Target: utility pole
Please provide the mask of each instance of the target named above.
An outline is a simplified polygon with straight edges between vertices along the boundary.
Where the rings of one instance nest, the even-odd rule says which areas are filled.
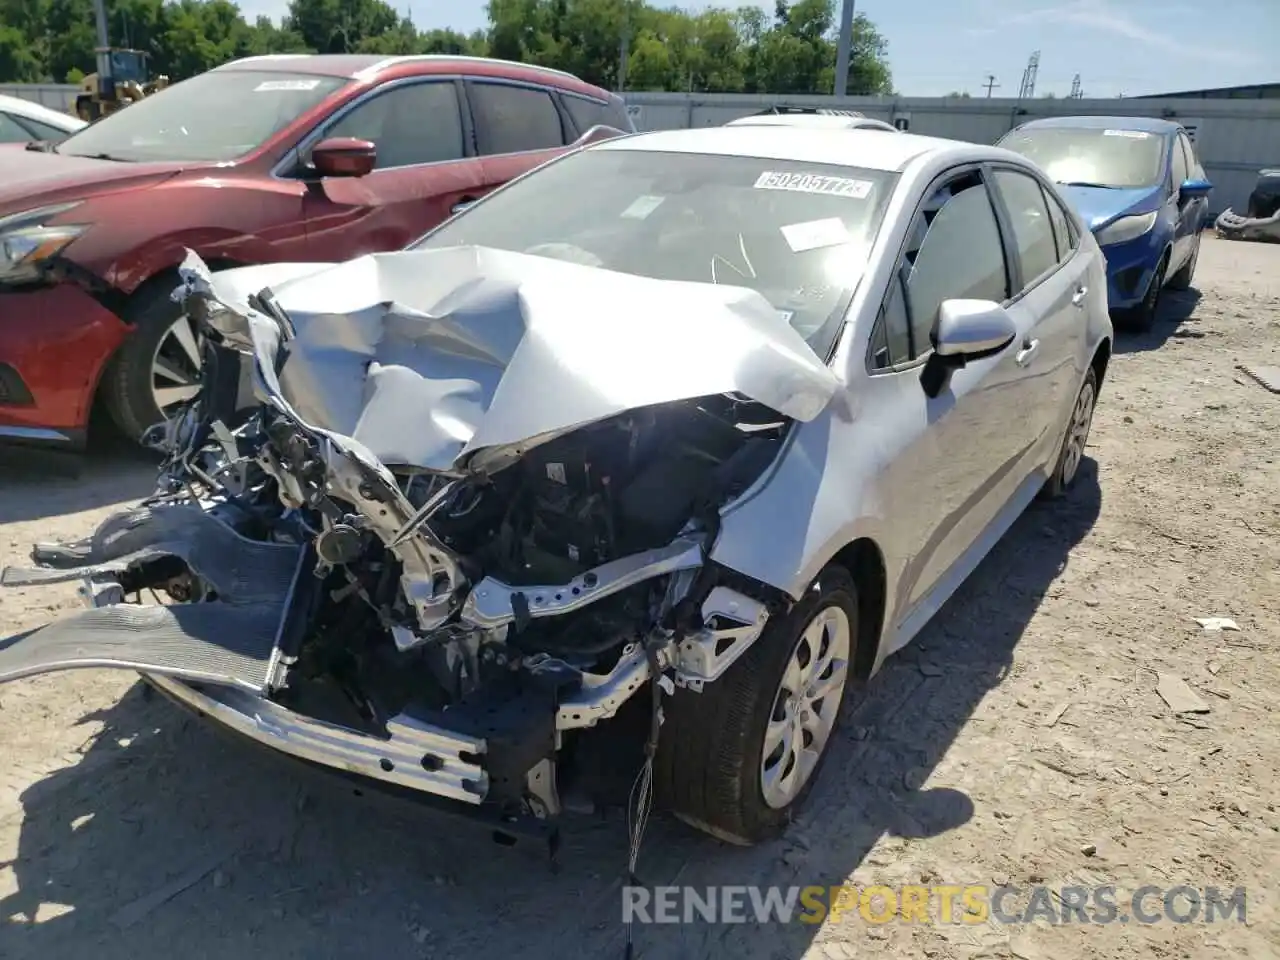
[[[629,53],[630,35],[630,20],[629,15],[623,26],[620,44],[619,65],[617,81],[618,93],[623,93],[626,89]]]
[[[835,96],[842,97],[847,94],[848,80],[850,68],[852,37],[852,28],[855,12],[856,0],[842,0],[841,19],[837,51],[837,58],[833,92]]]
[[[1068,98],[1079,99],[1083,98],[1083,93],[1081,85],[1081,76],[1078,72],[1073,78],[1071,90]]]
[[[987,81],[984,85],[987,91],[986,97],[991,99],[993,88],[1000,86],[1000,84],[996,82],[996,77],[992,74],[987,74]]]
[[[114,85],[112,77],[108,23],[105,0],[95,0],[94,4],[97,38],[96,61],[99,93],[100,97],[110,97],[114,91]]]

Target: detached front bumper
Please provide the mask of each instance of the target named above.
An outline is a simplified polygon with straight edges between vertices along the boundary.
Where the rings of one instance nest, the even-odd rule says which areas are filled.
[[[16,290],[0,290],[0,442],[14,442],[76,448],[83,444],[95,392],[104,366],[132,329],[78,285],[64,283]]]
[[[403,715],[387,723],[388,737],[383,739],[303,716],[261,696],[227,687],[197,687],[169,677],[143,673],[144,678],[163,693],[217,723],[260,744],[305,761],[390,784],[470,804],[481,804],[489,790],[488,774],[479,762],[487,747],[482,738],[457,734]]]

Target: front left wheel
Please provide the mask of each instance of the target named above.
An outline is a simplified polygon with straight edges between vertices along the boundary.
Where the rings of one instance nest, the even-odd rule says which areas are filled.
[[[138,441],[149,428],[173,413],[181,403],[188,401],[199,392],[203,362],[195,326],[170,297],[171,286],[160,284],[136,297],[127,310],[124,318],[136,327],[111,360],[103,375],[101,390],[106,409],[117,427],[131,440]]]
[[[774,837],[787,825],[812,788],[836,730],[847,689],[857,682],[850,674],[857,645],[858,601],[854,580],[843,567],[826,568],[808,592],[787,614],[770,621],[753,646],[719,679],[705,686],[701,694],[679,688],[667,704],[656,768],[660,800],[684,821],[725,841],[747,846]]]

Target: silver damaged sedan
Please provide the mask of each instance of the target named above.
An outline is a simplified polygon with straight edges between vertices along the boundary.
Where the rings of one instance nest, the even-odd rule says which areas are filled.
[[[188,252],[176,293],[202,332],[203,391],[151,436],[165,456],[155,495],[75,542],[36,545],[30,568],[5,570],[6,586],[80,580],[86,610],[0,643],[0,681],[79,666],[125,668],[214,723],[303,760],[407,790],[510,828],[551,824],[603,758],[632,756],[638,789],[695,826],[732,842],[753,843],[777,833],[811,789],[846,699],[928,621],[1036,495],[1065,495],[1078,475],[1111,348],[1103,259],[1091,235],[1035,166],[999,148],[876,131],[748,125],[642,134],[596,144],[551,162],[495,192],[402,251],[335,264],[275,264],[214,272]],[[240,404],[242,369],[252,376],[252,407]]]

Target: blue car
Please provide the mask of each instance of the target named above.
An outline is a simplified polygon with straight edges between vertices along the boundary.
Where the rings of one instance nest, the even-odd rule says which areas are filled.
[[[1211,189],[1185,130],[1174,121],[1129,117],[1059,117],[1031,121],[1011,130],[997,144],[1032,159],[1052,178],[1092,231],[1107,261],[1109,304],[1117,322],[1144,332],[1154,324],[1162,288],[1186,289],[1192,284]]]

